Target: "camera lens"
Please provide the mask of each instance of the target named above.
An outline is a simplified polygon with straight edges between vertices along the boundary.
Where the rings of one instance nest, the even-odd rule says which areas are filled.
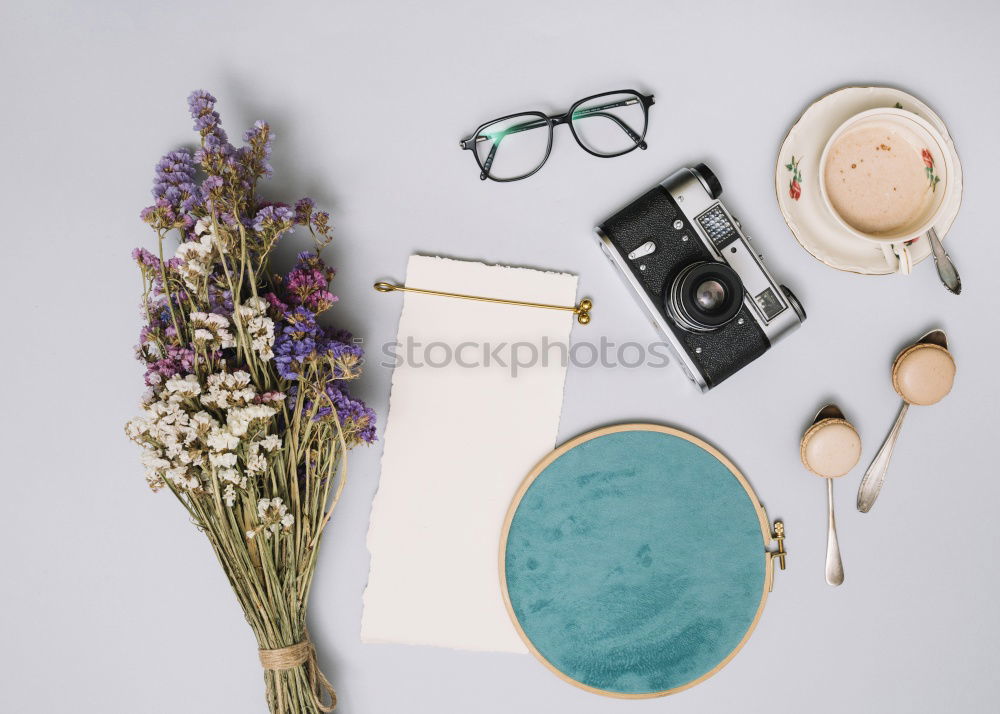
[[[695,293],[695,300],[699,308],[706,312],[715,312],[724,304],[726,296],[726,290],[724,285],[720,282],[716,280],[706,280],[697,287]]]
[[[744,288],[736,272],[724,262],[699,262],[688,266],[677,275],[665,297],[667,313],[684,329],[701,332],[715,330],[731,321],[739,313],[744,297]]]

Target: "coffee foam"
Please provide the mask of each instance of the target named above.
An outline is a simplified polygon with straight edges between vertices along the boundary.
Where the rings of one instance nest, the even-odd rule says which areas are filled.
[[[922,153],[925,148],[920,137],[895,123],[883,120],[875,120],[862,123],[845,131],[831,146],[826,161],[824,177],[827,195],[833,208],[845,222],[860,232],[874,236],[897,234],[921,223],[932,209],[933,195]]]

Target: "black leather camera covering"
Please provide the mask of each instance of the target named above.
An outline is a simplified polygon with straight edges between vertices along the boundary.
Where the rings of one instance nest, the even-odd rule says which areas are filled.
[[[769,340],[745,304],[734,320],[712,332],[700,333],[690,332],[678,327],[664,309],[665,296],[677,274],[692,262],[715,259],[667,191],[658,185],[604,222],[600,228],[623,257],[650,240],[655,242],[657,251],[641,260],[626,261],[635,278],[643,287],[695,364],[709,387],[715,386],[763,354],[770,346]],[[680,230],[674,228],[673,223],[680,219],[684,225]],[[639,263],[646,264],[646,270],[639,270]],[[682,235],[690,236],[688,241],[682,241]],[[742,316],[743,324],[737,324]]]

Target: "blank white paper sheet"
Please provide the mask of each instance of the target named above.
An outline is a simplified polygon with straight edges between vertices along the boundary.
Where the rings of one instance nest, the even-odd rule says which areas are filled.
[[[379,488],[373,504],[368,539],[371,567],[364,599],[361,633],[362,641],[431,645],[482,651],[527,652],[506,612],[500,591],[498,559],[500,533],[510,501],[526,475],[556,444],[566,368],[560,350],[568,348],[574,315],[568,312],[486,303],[403,292],[388,417],[386,425]],[[458,293],[560,305],[575,305],[577,280],[574,275],[414,255],[407,266],[406,286]],[[514,369],[512,359],[521,365],[532,361],[531,345],[536,353],[535,364]]]

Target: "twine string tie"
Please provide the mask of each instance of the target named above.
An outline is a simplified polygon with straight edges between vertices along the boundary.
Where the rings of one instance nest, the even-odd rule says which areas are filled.
[[[258,650],[260,661],[265,670],[274,671],[290,670],[300,666],[305,665],[312,698],[315,705],[321,712],[331,712],[336,708],[337,699],[335,690],[318,666],[316,648],[307,636],[303,641],[283,648]],[[330,704],[324,703],[324,695],[329,698]]]

